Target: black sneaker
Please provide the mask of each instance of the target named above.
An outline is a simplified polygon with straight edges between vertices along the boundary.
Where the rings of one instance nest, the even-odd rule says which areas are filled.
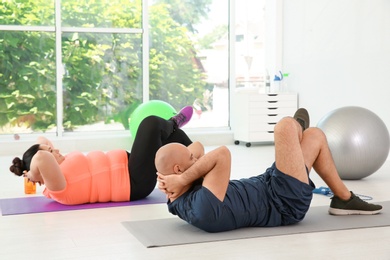
[[[382,206],[380,205],[372,204],[362,200],[352,192],[351,193],[351,197],[349,200],[345,201],[335,196],[332,197],[332,200],[330,205],[329,212],[332,215],[372,215],[377,214],[382,210]]]
[[[295,113],[293,117],[302,127],[303,131],[310,127],[310,120],[308,112],[305,108],[299,108]]]

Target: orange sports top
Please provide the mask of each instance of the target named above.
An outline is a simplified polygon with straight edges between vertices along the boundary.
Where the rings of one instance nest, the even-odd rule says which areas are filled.
[[[66,181],[66,188],[60,191],[51,191],[47,188],[42,192],[46,197],[51,198],[62,204],[71,205],[89,203],[115,201],[130,201],[130,179],[128,167],[128,156],[126,150],[114,150],[106,153],[98,151],[91,152],[86,155],[80,152],[73,152],[65,156],[65,160],[60,165],[61,170],[65,177]]]

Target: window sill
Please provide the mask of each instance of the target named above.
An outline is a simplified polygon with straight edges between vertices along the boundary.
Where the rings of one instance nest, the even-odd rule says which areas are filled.
[[[129,131],[119,131],[114,134],[112,132],[92,133],[77,133],[67,134],[62,137],[56,137],[54,133],[42,134],[35,134],[21,135],[19,140],[14,140],[12,135],[6,135],[0,138],[0,143],[2,148],[0,151],[0,156],[22,156],[23,152],[30,146],[33,145],[38,136],[43,135],[51,140],[55,146],[59,148],[61,152],[65,154],[76,150],[84,152],[95,150],[99,150],[106,151],[116,149],[121,149],[130,150],[132,145],[132,140]],[[192,141],[199,141],[207,146],[218,145],[234,144],[233,132],[228,128],[211,128],[209,129],[184,129]]]

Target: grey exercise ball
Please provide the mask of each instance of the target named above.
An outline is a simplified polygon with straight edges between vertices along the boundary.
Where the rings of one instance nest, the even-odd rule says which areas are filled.
[[[361,179],[370,175],[377,171],[384,163],[387,159],[390,147],[390,139],[388,129],[382,120],[375,114],[369,110],[361,107],[343,107],[330,112],[321,119],[317,125],[326,135],[329,145],[336,167],[341,178],[347,180],[354,180]]]

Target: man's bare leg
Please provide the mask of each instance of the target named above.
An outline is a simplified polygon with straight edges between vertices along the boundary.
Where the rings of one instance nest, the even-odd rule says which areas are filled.
[[[334,161],[329,148],[325,134],[318,128],[309,128],[303,132],[303,137],[301,143],[301,147],[303,155],[305,159],[306,164],[309,169],[313,168],[329,187],[336,196],[343,200],[347,200],[351,197],[351,193],[342,181],[338,174]]]
[[[279,170],[303,182],[308,183],[308,179],[305,164],[309,171],[314,168],[319,175],[331,189],[335,196],[332,198],[329,213],[335,215],[366,214],[378,214],[381,210],[383,206],[368,203],[362,200],[349,191],[339,176],[335,165],[324,133],[318,128],[307,128],[306,124],[299,123],[293,118],[283,118],[275,127],[275,141],[276,165]]]
[[[350,192],[339,177],[324,134],[319,128],[309,128],[303,131],[301,126],[294,118],[283,118],[275,127],[275,153],[276,165],[278,169],[286,174],[294,177],[303,182],[308,183],[308,178],[305,166],[310,170],[314,168],[319,175],[334,193],[338,197],[345,200],[349,199],[351,196]]]
[[[297,179],[303,182],[308,184],[309,181],[305,166],[305,160],[303,152],[301,147],[301,143],[303,136],[302,127],[293,117],[287,117],[280,120],[277,124],[274,129],[275,157],[276,166],[280,171]],[[318,151],[316,151],[318,155]]]

